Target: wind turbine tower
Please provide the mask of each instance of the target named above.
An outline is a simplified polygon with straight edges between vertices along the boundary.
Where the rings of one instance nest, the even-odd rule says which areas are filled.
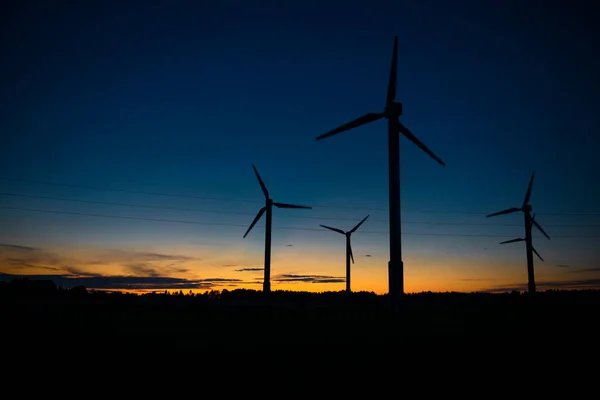
[[[354,263],[354,259],[352,251],[351,242],[351,236],[365,221],[369,216],[368,214],[364,219],[359,222],[355,227],[348,231],[344,231],[340,229],[324,225],[320,225],[320,226],[338,233],[345,235],[346,239],[346,292],[349,293],[351,292],[351,273],[350,262]]]
[[[271,289],[270,278],[271,248],[272,215],[272,207],[285,208],[306,209],[310,209],[313,207],[274,202],[270,197],[268,191],[255,166],[252,165],[253,168],[262,190],[265,197],[265,206],[260,209],[249,227],[243,237],[244,239],[266,211],[265,241],[264,270],[263,293],[270,293]]]
[[[528,292],[533,295],[536,290],[534,271],[533,252],[543,261],[543,259],[533,246],[532,241],[532,227],[535,226],[546,238],[550,239],[549,235],[542,228],[535,219],[535,214],[531,216],[532,207],[529,203],[535,172],[533,172],[531,176],[529,184],[523,204],[519,209],[515,207],[487,215],[489,217],[517,212],[523,212],[524,214],[525,238],[517,238],[499,243],[502,244],[525,241],[526,246],[528,281]]]
[[[389,247],[390,259],[388,263],[389,291],[392,309],[398,310],[401,297],[404,293],[404,268],[402,258],[401,235],[401,209],[400,186],[400,162],[399,139],[401,134],[443,166],[446,164],[428,148],[405,126],[400,122],[399,118],[403,111],[402,103],[395,101],[396,95],[398,39],[396,35],[394,39],[393,53],[385,106],[383,112],[377,113],[368,113],[331,131],[317,137],[316,141],[384,118],[388,120],[388,158],[389,180]]]

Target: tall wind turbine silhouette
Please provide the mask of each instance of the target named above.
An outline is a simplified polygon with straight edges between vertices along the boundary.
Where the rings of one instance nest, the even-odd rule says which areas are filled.
[[[285,208],[306,209],[310,209],[313,207],[275,202],[270,198],[269,193],[254,164],[252,166],[265,197],[265,206],[260,209],[246,232],[243,236],[244,239],[265,212],[266,212],[265,243],[264,266],[264,271],[263,292],[268,294],[271,290],[270,279],[271,243],[272,219],[272,207]]]
[[[550,239],[549,235],[542,228],[535,219],[535,214],[531,216],[532,207],[529,203],[535,172],[533,172],[531,176],[529,184],[523,204],[520,208],[513,207],[508,209],[487,215],[489,217],[517,212],[524,212],[525,238],[517,238],[499,243],[502,244],[525,241],[526,245],[528,279],[528,292],[533,295],[536,290],[534,273],[533,252],[543,261],[543,259],[533,246],[532,241],[532,227],[535,226],[541,231],[543,235]]]
[[[355,227],[348,231],[344,231],[340,229],[320,224],[320,226],[338,233],[345,235],[346,239],[346,292],[351,293],[351,286],[350,284],[351,280],[350,265],[350,261],[354,262],[351,244],[351,236],[365,221],[369,216],[368,214],[364,219],[359,222]]]
[[[402,102],[395,102],[396,94],[396,85],[398,37],[395,35],[392,60],[385,107],[382,113],[368,113],[331,131],[316,137],[316,141],[384,118],[388,119],[388,152],[389,174],[389,245],[390,259],[388,264],[389,284],[389,289],[391,304],[394,309],[398,309],[401,297],[404,293],[404,276],[401,246],[401,216],[400,185],[400,163],[399,140],[401,134],[443,166],[446,164],[428,148],[405,126],[400,122],[399,118],[402,114]]]

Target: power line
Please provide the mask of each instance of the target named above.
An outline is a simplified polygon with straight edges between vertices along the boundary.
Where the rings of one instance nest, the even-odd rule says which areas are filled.
[[[77,199],[72,199],[50,196],[43,196],[23,194],[0,192],[0,195],[8,196],[21,197],[44,199],[75,202],[94,204],[112,205],[140,208],[162,209],[169,210],[190,211],[225,214],[244,215],[250,215],[254,216],[255,214],[251,213],[230,211],[214,210],[193,208],[162,206],[157,206],[140,204],[126,203],[104,201],[100,201]]]
[[[231,199],[210,197],[190,195],[175,194],[158,192],[138,191],[123,189],[100,187],[76,184],[72,184],[42,181],[22,179],[1,177],[0,179],[5,180],[16,181],[48,185],[57,186],[81,188],[93,190],[97,190],[119,192],[138,194],[173,197],[190,198],[207,200],[228,201],[242,202],[253,203],[257,203],[257,201],[247,200]]]
[[[70,187],[86,189],[138,194],[184,198],[233,202],[254,203],[262,203],[261,201],[225,198],[190,195],[179,194],[159,192],[141,191],[113,188],[84,185],[33,180],[16,178],[0,177],[0,180],[23,182],[56,186]],[[403,209],[406,211],[423,213],[442,214],[477,215],[486,215],[490,212],[467,212],[463,211],[459,212],[427,210],[419,210]],[[313,208],[328,208],[349,209],[360,210],[383,211],[388,211],[388,208],[335,206],[333,205],[312,205]],[[537,213],[537,215],[560,216],[600,216],[600,212],[596,213]]]
[[[73,199],[51,196],[44,196],[14,193],[0,192],[0,195],[6,196],[32,198],[93,204],[112,205],[138,208],[161,209],[168,210],[187,211],[239,215],[255,216],[255,213],[216,210],[193,208],[147,205],[141,204],[101,201],[77,199]],[[498,226],[509,227],[522,227],[521,224],[478,223],[456,222],[425,221],[402,221],[403,224],[443,225],[474,226],[485,226],[494,227]],[[278,217],[279,218],[307,219],[330,220],[340,220],[355,221],[355,218],[332,217],[318,216],[290,216],[283,215]],[[600,227],[600,224],[544,224],[545,227],[567,227],[571,228]],[[377,222],[388,223],[387,219],[372,219],[371,222]]]
[[[208,225],[223,226],[244,227],[247,225],[239,224],[223,223],[219,222],[197,221],[175,220],[152,218],[143,217],[123,216],[100,214],[89,213],[73,212],[69,211],[47,210],[5,206],[0,206],[0,209],[9,209],[27,211],[43,212],[52,213],[74,215],[98,217],[112,218],[136,220],[140,220],[160,222],[165,222],[182,223],[193,224]]]
[[[189,224],[238,227],[247,227],[247,225],[241,224],[201,221],[177,220],[153,218],[140,217],[99,214],[66,211],[37,209],[17,207],[0,206],[0,209],[8,209],[24,211],[43,212],[48,213],[72,215],[97,217],[121,219],[134,220],[140,220],[156,222],[163,222]],[[423,233],[403,232],[402,235],[429,236],[473,237],[488,237],[505,238],[512,237],[515,235],[499,235],[477,234],[464,234],[442,233]],[[273,229],[307,231],[328,232],[324,229],[310,228],[288,227],[273,227]],[[587,236],[572,235],[568,236],[552,236],[555,238],[600,238],[600,236]],[[361,233],[368,234],[389,234],[385,231],[361,231]]]

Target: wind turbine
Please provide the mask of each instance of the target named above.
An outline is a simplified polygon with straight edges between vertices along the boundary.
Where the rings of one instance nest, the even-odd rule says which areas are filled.
[[[502,244],[525,241],[526,245],[528,279],[528,291],[530,294],[534,294],[536,290],[534,273],[533,252],[539,257],[541,261],[544,261],[540,255],[533,246],[532,241],[532,227],[534,226],[539,229],[541,233],[549,239],[549,236],[538,223],[535,219],[535,214],[531,216],[532,207],[529,203],[535,172],[533,172],[531,176],[529,184],[523,204],[519,209],[515,207],[487,215],[489,217],[517,212],[524,212],[525,238],[517,238],[499,243]]]
[[[396,83],[398,43],[398,38],[395,36],[389,81],[387,91],[386,103],[382,113],[368,113],[331,131],[317,137],[316,141],[384,118],[388,120],[388,152],[389,174],[389,245],[390,259],[388,264],[390,300],[393,308],[398,309],[401,296],[404,292],[404,277],[401,244],[400,164],[399,139],[401,134],[443,166],[446,164],[428,148],[405,126],[400,122],[399,118],[402,114],[402,102],[395,102],[396,92]]]
[[[348,231],[344,231],[340,229],[324,225],[320,225],[320,226],[338,233],[345,235],[346,239],[346,292],[349,293],[351,292],[351,288],[350,281],[351,283],[350,264],[350,259],[354,264],[354,259],[351,246],[351,236],[364,222],[369,216],[368,214],[364,219],[359,222],[355,227]]]
[[[265,197],[265,206],[260,209],[249,227],[243,237],[245,238],[264,213],[266,212],[265,243],[264,266],[264,271],[263,292],[268,293],[270,292],[270,272],[271,250],[272,211],[273,206],[280,208],[311,209],[312,207],[275,202],[269,197],[269,193],[254,164],[252,166]]]

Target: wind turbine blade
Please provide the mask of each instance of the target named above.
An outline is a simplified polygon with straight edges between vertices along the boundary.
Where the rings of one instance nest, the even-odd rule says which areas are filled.
[[[267,199],[269,198],[269,194],[267,189],[258,172],[254,164],[252,166],[256,175],[262,190],[264,194]]]
[[[391,103],[395,100],[396,95],[397,77],[396,79],[397,71],[397,66],[398,38],[399,37],[395,36],[394,41],[393,53],[390,74],[388,85],[386,104],[387,105]]]
[[[305,209],[312,209],[312,207],[308,206],[297,205],[282,203],[274,202],[273,205],[279,208],[286,208]]]
[[[399,130],[403,134],[418,147],[423,151],[429,155],[435,160],[443,166],[447,165],[436,155],[419,140],[408,128],[398,121]]]
[[[517,239],[512,239],[507,241],[501,242],[500,243],[500,244],[504,244],[516,242],[525,241],[525,239],[523,238],[515,238]]]
[[[345,235],[345,232],[343,230],[336,228],[324,225],[320,225],[320,226],[325,228]]]
[[[384,114],[378,113],[368,113],[356,119],[337,128],[317,137],[316,140],[320,140],[325,138],[336,134],[342,132],[358,127],[377,120],[382,118]]]
[[[350,233],[352,233],[356,231],[363,223],[369,216],[368,214],[363,220],[361,220],[351,231],[350,229]]]
[[[499,215],[512,213],[515,212],[522,211],[521,209],[513,207],[513,208],[506,209],[495,213],[489,214],[485,217],[490,217]]]
[[[354,265],[354,259],[351,245],[352,244],[348,243],[348,249],[351,260]]]
[[[549,235],[547,234],[537,222],[538,221],[534,221],[536,220],[532,218],[531,220],[532,224],[536,226],[542,233],[545,236],[549,239],[550,239]]]
[[[243,236],[244,239],[250,231],[261,217],[265,211],[266,210],[266,206],[262,208],[261,208],[255,217],[253,221],[249,227],[246,232]]]
[[[541,261],[545,261],[543,259],[533,246],[532,245],[532,249],[534,253],[538,256]]]
[[[531,176],[530,180],[526,194],[523,204],[523,209],[529,202],[531,194],[532,186],[534,179],[535,171],[534,171]]]

